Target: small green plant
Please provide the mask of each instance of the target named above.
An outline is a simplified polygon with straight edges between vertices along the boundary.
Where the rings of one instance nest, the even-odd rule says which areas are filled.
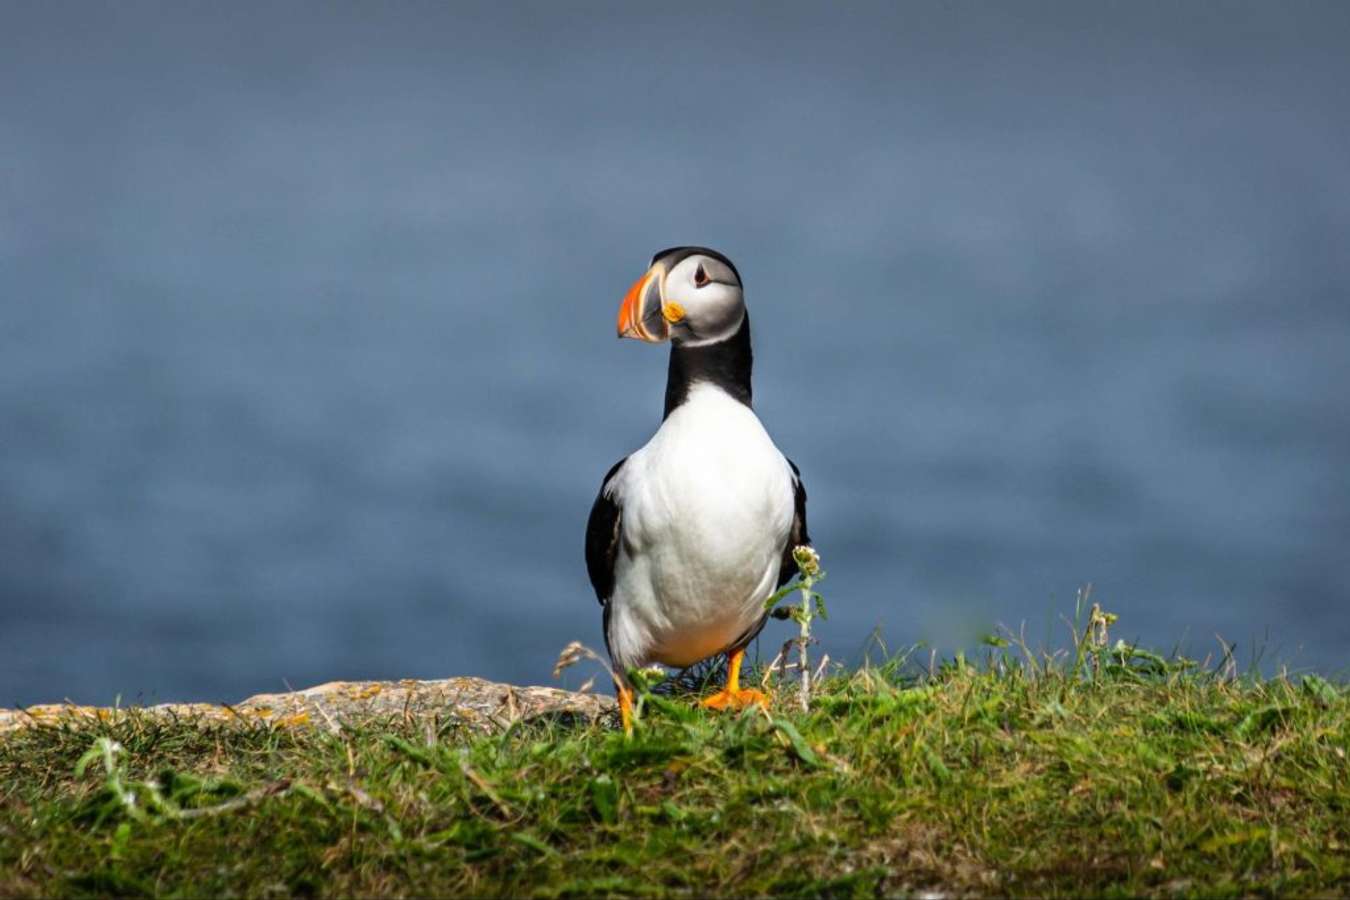
[[[823,620],[829,618],[822,595],[814,590],[814,586],[824,579],[826,573],[820,567],[820,557],[811,546],[799,545],[793,549],[793,558],[798,568],[797,579],[784,587],[765,601],[765,609],[778,618],[789,618],[799,624],[799,635],[795,642],[798,648],[800,676],[799,702],[803,713],[809,710],[811,690],[811,672],[809,667],[808,648],[813,641],[812,632],[812,621],[817,615]],[[798,605],[774,609],[779,602],[795,593],[801,597]]]

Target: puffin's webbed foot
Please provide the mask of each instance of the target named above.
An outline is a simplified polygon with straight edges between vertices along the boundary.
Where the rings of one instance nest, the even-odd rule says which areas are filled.
[[[767,709],[770,699],[761,691],[751,688],[742,689],[739,684],[740,669],[745,652],[744,647],[731,652],[728,656],[728,673],[726,685],[722,690],[700,701],[701,707],[719,710],[739,710],[751,705],[756,705]]]
[[[739,710],[751,705],[757,705],[764,708],[768,707],[768,696],[756,689],[741,689],[734,692],[724,689],[700,701],[702,707],[719,710]]]

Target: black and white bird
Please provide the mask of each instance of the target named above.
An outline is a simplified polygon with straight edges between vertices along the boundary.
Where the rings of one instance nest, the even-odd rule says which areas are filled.
[[[604,636],[613,664],[624,727],[631,731],[632,692],[625,673],[653,662],[683,668],[721,653],[729,656],[726,688],[702,702],[715,709],[768,703],[760,691],[740,688],[739,673],[746,646],[765,624],[765,600],[794,575],[793,547],[807,543],[806,495],[797,467],[778,450],[752,409],[750,325],[737,268],[721,252],[699,247],[677,247],[656,254],[647,272],[628,290],[618,314],[618,335],[653,343],[672,341],[662,424],[647,444],[613,466],[605,476],[588,520],[585,545],[588,574],[603,609]]]

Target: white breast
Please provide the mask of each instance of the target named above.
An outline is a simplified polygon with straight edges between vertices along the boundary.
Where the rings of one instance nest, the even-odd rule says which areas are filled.
[[[696,384],[683,404],[673,411],[647,445],[629,457],[612,487],[622,511],[620,549],[615,569],[616,583],[611,601],[609,640],[616,662],[625,669],[655,661],[682,668],[723,650],[755,626],[763,614],[763,602],[775,587],[783,549],[794,517],[791,469],[751,409],[711,385]]]

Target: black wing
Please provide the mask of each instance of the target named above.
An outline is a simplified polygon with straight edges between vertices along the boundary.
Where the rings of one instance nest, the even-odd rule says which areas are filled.
[[[613,466],[604,477],[600,490],[591,510],[587,526],[585,544],[585,555],[589,578],[601,605],[606,605],[613,592],[615,579],[614,569],[619,543],[621,516],[621,508],[607,492],[611,482],[626,461],[626,457]]]
[[[807,528],[806,509],[807,496],[797,465],[788,459],[793,475],[794,499],[794,519],[783,553],[777,587],[781,588],[797,575],[797,568],[792,551],[797,546],[811,543]]]

